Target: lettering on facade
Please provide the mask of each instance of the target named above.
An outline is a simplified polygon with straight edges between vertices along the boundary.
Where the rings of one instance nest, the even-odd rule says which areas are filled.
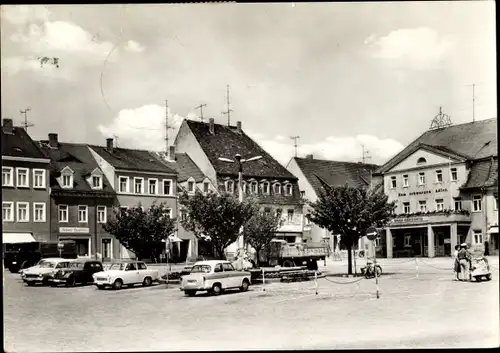
[[[400,224],[405,223],[415,223],[428,221],[428,217],[409,217],[407,218],[396,218],[392,220],[392,223]]]
[[[424,191],[420,191],[410,192],[409,195],[411,196],[415,195],[430,194],[431,192],[430,190],[426,190]]]
[[[90,232],[89,228],[79,227],[60,227],[59,229],[59,233],[67,233],[76,234],[74,233],[82,234],[86,234],[90,233]]]
[[[445,192],[449,191],[445,188],[440,188],[442,189],[436,189],[435,192],[437,193],[441,192]]]
[[[403,197],[407,196],[406,193],[398,193],[398,197]]]

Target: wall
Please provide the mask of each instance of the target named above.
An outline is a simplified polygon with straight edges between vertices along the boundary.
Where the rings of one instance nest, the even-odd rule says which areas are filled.
[[[423,149],[419,149],[391,169],[391,172],[403,171],[417,167],[417,162],[419,158],[423,157],[427,161],[425,165],[429,166],[440,165],[446,165],[451,161],[446,157],[442,156],[428,151]]]

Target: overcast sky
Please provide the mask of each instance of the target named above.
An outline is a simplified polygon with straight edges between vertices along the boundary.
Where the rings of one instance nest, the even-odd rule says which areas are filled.
[[[36,125],[28,130],[34,139],[46,139],[49,132],[58,132],[60,141],[104,144],[106,136],[117,135],[119,147],[164,150],[165,99],[169,101],[169,123],[178,127],[183,117],[198,118],[200,112],[193,108],[204,102],[204,118],[213,117],[220,123],[228,123],[221,112],[226,109],[226,85],[230,85],[231,122],[242,121],[243,129],[283,164],[293,155],[292,136],[299,136],[299,157],[312,152],[316,156],[334,160],[357,161],[362,157],[362,143],[369,150],[373,163],[383,163],[427,129],[441,106],[455,124],[472,121],[472,88],[466,85],[476,84],[476,120],[496,117],[496,63],[495,2],[463,2],[240,4],[12,6],[1,6],[1,94],[2,118],[11,117],[18,125],[23,120],[19,110],[29,107],[28,120]],[[59,69],[47,62],[42,68],[38,57],[59,57]],[[172,142],[176,133],[175,129],[168,133]]]

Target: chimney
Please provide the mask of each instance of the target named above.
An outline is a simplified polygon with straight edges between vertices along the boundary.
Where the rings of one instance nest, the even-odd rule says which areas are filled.
[[[209,121],[209,128],[210,134],[214,135],[215,134],[214,127],[214,118],[210,118]]]
[[[52,148],[58,148],[58,134],[56,133],[50,133],[48,134],[49,142],[49,146]]]
[[[306,154],[306,159],[313,159],[313,154],[308,154],[307,156]]]
[[[113,138],[107,138],[106,141],[106,150],[111,153],[113,153]]]
[[[238,121],[237,124],[237,132],[241,134],[242,132],[242,126],[241,121]]]
[[[173,146],[169,146],[169,156],[168,156],[170,161],[175,161],[175,146],[171,145]]]
[[[13,129],[14,131],[13,124],[13,120],[11,119],[6,118],[4,119],[3,120],[3,124],[2,128],[4,133],[13,134]]]

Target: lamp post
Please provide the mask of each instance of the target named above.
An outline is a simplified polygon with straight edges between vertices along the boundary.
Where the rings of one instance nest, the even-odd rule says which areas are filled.
[[[262,158],[262,156],[255,156],[247,159],[243,159],[240,154],[236,154],[234,157],[238,166],[238,198],[240,203],[243,203],[243,164],[249,162],[258,160]],[[242,260],[244,255],[244,245],[243,226],[240,229],[240,234],[237,241],[238,245],[238,253],[237,258]],[[234,160],[222,157],[217,158],[223,162],[234,163],[236,162]]]

